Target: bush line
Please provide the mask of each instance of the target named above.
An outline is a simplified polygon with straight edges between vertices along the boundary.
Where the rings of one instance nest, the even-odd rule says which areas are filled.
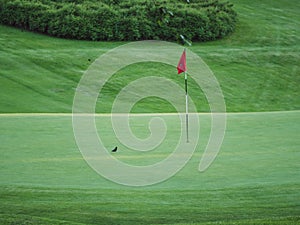
[[[72,39],[106,41],[125,41],[157,39],[169,41],[174,41],[178,40],[181,33],[188,39],[194,41],[206,41],[218,39],[223,37],[234,31],[237,15],[231,3],[227,1],[217,0],[190,0],[190,4],[183,0],[93,0],[86,1],[82,0],[71,1],[65,0],[0,0],[0,23],[21,28],[31,31],[43,33],[53,36]]]

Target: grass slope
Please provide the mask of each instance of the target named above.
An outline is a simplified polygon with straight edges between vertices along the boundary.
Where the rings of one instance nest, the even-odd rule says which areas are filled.
[[[287,2],[282,0],[278,1],[260,1],[234,0],[235,7],[239,15],[239,20],[236,31],[233,35],[222,40],[203,44],[195,44],[193,51],[199,54],[211,68],[220,82],[223,91],[225,95],[227,107],[228,111],[259,111],[299,109],[299,86],[300,80],[299,59],[300,29],[298,9],[300,2],[295,0]]]
[[[228,111],[258,111],[291,110],[300,108],[300,95],[299,91],[300,75],[298,63],[300,59],[299,55],[300,31],[298,9],[300,5],[299,1],[250,1],[234,1],[236,10],[239,14],[239,21],[235,33],[223,40],[206,43],[195,43],[190,49],[200,55],[211,68],[219,81],[225,96]],[[79,80],[83,73],[98,56],[123,43],[86,42],[57,39],[0,26],[0,68],[0,86],[1,90],[0,103],[0,112],[71,112],[72,102],[75,89]],[[107,108],[97,108],[98,112],[109,112],[112,98],[128,81],[128,77],[116,76],[107,85],[116,89],[109,89],[101,102]],[[136,112],[151,112],[156,111],[165,112],[174,111],[167,103],[159,107],[152,107],[163,103],[154,99],[146,99],[141,107],[136,107]],[[168,76],[180,83],[180,78],[173,73],[174,68],[167,68],[163,65],[158,65],[155,71],[150,72],[159,76]],[[120,74],[124,72],[146,76],[150,73],[148,65],[138,65],[123,69]],[[197,103],[198,111],[208,111],[205,99],[201,97],[195,97],[196,87],[190,86],[190,93]]]
[[[221,222],[225,224],[296,224],[299,219],[300,208],[299,203],[299,132],[300,112],[287,112],[285,113],[236,114],[228,114],[228,128],[222,149],[216,160],[206,172],[199,174],[197,167],[208,138],[210,121],[208,115],[199,115],[202,123],[201,140],[192,158],[183,170],[165,182],[152,186],[141,188],[132,188],[119,185],[104,179],[87,166],[77,148],[73,137],[70,116],[0,116],[1,128],[1,156],[0,221],[5,224],[11,222],[54,224],[64,222],[68,224],[160,224]],[[154,151],[141,154],[120,146],[120,152],[115,156],[127,163],[147,164],[155,159],[159,161],[169,154],[167,147],[163,146]],[[109,148],[115,141],[110,126],[101,126],[102,137]],[[134,126],[136,134],[146,136],[148,131],[142,126]],[[171,129],[164,143],[174,139],[179,132],[175,129]],[[109,117],[97,117],[97,124],[109,124]],[[136,124],[145,124],[147,117],[134,117]],[[171,124],[177,123],[173,116],[162,116]]]

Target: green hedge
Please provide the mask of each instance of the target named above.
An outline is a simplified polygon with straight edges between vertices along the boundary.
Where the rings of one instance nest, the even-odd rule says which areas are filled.
[[[143,40],[147,39],[178,40],[181,33],[190,40],[195,41],[204,41],[217,39],[225,36],[234,30],[237,16],[231,3],[219,0],[190,0],[190,4],[183,0],[95,0],[86,1],[82,0],[0,0],[0,23],[18,27],[32,31],[44,33],[54,36],[73,39],[96,40]]]

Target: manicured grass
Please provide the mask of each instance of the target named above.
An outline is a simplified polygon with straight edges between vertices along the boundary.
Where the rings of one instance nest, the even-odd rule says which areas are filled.
[[[299,85],[300,81],[299,58],[300,29],[298,9],[300,2],[296,0],[290,1],[262,1],[232,0],[239,15],[239,22],[235,33],[228,37],[219,41],[202,44],[194,44],[192,50],[200,55],[210,67],[218,79],[220,83],[226,99],[226,103],[228,111],[263,111],[284,110],[299,109]]]
[[[190,49],[201,56],[210,67],[218,79],[224,93],[228,111],[258,111],[291,110],[300,108],[299,84],[300,80],[299,63],[299,42],[300,32],[298,7],[300,3],[296,0],[290,1],[247,1],[233,1],[239,16],[236,32],[223,40],[205,43],[194,43]],[[97,57],[109,50],[124,43],[94,42],[76,41],[57,39],[0,26],[1,53],[0,58],[0,86],[2,93],[0,97],[1,112],[71,112],[73,96],[77,85],[82,74]],[[133,65],[121,71],[107,84],[110,88],[99,102],[107,107],[97,109],[98,112],[109,112],[111,100],[124,85],[136,75],[143,76],[153,75],[168,77],[183,85],[182,77],[176,76],[176,69],[161,65],[154,68],[150,65]],[[159,109],[152,104],[157,104],[157,99],[149,99],[144,101],[141,107],[136,106],[136,112],[166,112],[174,110],[164,103]],[[197,102],[198,111],[208,111],[204,98],[194,95],[199,90],[192,86],[190,86],[190,95]],[[131,76],[120,76],[125,73]]]
[[[221,151],[209,169],[203,173],[198,172],[199,162],[208,140],[211,122],[207,114],[200,114],[201,130],[199,143],[192,158],[180,172],[168,180],[156,185],[140,188],[135,188],[119,185],[105,179],[92,170],[83,159],[75,141],[70,114],[62,115],[13,115],[9,112],[43,112],[71,112],[75,89],[83,73],[98,56],[124,43],[108,42],[92,42],[57,39],[0,25],[0,113],[9,113],[0,117],[0,224],[276,224],[298,224],[300,220],[299,132],[300,112],[296,111],[272,113],[240,113],[228,115],[227,128]],[[295,110],[300,110],[299,35],[299,1],[232,0],[239,15],[239,20],[236,32],[223,40],[205,43],[194,43],[190,49],[204,59],[217,77],[225,96],[227,110],[232,112]],[[114,134],[108,116],[96,117],[97,127],[105,145],[110,150],[117,144],[121,150],[114,157],[133,165],[147,165],[161,160],[172,152],[179,136],[178,121],[172,116],[163,114],[169,129],[165,140],[157,149],[144,153],[133,151],[121,143]],[[105,86],[97,104],[97,112],[109,112],[114,98],[124,85],[139,77],[152,75],[167,77],[183,87],[183,78],[176,75],[176,68],[156,63],[139,63],[119,70]],[[173,112],[174,108],[162,99],[152,97],[143,100],[133,107],[132,112]],[[133,117],[132,130],[140,139],[149,136],[148,116]],[[207,102],[191,79],[189,93],[196,103],[198,111],[210,111]]]
[[[1,196],[0,215],[2,223],[27,221],[34,224],[42,223],[49,224],[62,222],[92,224],[179,224],[215,222],[229,224],[296,224],[299,219],[300,208],[299,203],[299,132],[300,112],[246,114],[228,114],[228,127],[223,145],[217,158],[208,170],[202,173],[198,172],[198,164],[208,138],[210,122],[209,115],[199,115],[202,126],[199,144],[192,158],[180,172],[168,180],[156,185],[140,188],[132,188],[116,184],[101,177],[88,166],[82,158],[74,140],[71,123],[71,116],[0,116],[1,126]],[[178,130],[171,127],[163,145],[152,151],[142,154],[131,150],[121,145],[120,150],[115,156],[126,163],[142,165],[159,161],[171,153],[165,144],[178,135]],[[111,127],[102,124],[109,124],[110,117],[105,116],[96,118],[96,123],[103,125],[98,129],[107,148],[116,144],[115,136],[111,135]],[[148,135],[148,130],[143,126],[148,120],[147,116],[133,117],[133,130],[136,134],[144,137]],[[163,116],[169,125],[177,123],[174,116]]]
[[[120,44],[117,43],[103,43],[63,40],[25,32],[7,27],[1,26],[0,37],[1,43],[0,48],[1,52],[0,59],[1,70],[0,75],[1,94],[0,98],[1,106],[1,112],[70,112],[72,104],[74,92],[81,76],[91,62],[101,54]]]

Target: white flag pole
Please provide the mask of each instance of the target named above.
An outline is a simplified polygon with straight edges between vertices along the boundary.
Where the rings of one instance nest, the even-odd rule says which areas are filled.
[[[188,144],[189,140],[189,123],[188,106],[188,90],[187,85],[188,87],[187,78],[187,69],[186,67],[184,72],[185,74],[185,86],[186,108],[186,141]],[[188,41],[187,41],[183,35],[180,35],[181,38],[184,43],[188,44],[188,46],[189,46],[193,45]],[[186,63],[186,48],[184,48],[185,56],[185,65]]]
[[[189,140],[189,128],[188,124],[189,126],[188,109],[188,90],[187,75],[187,71],[184,72],[185,76],[185,95],[186,99],[185,97],[186,111],[186,141],[188,144]],[[186,55],[186,48],[184,50]]]

